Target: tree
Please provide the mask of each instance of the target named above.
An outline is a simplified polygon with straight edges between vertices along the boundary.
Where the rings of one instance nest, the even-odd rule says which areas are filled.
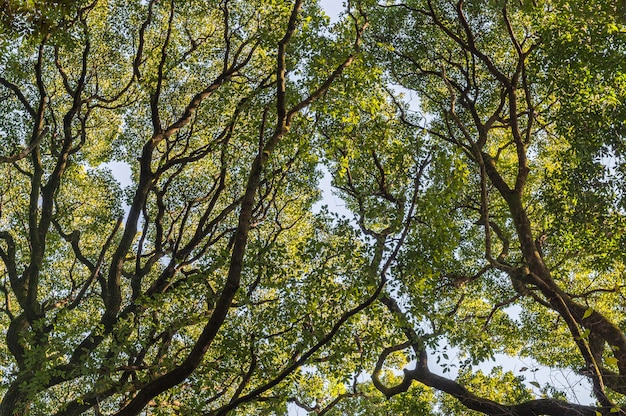
[[[315,121],[307,111],[354,60],[367,19],[355,11],[330,35],[321,33],[328,21],[315,3],[262,1],[136,2],[95,1],[3,8],[2,70],[2,187],[1,248],[3,289],[3,395],[0,414],[137,414],[147,407],[164,414],[212,412],[219,415],[252,400],[269,409],[283,407],[286,399],[272,390],[333,339],[343,323],[374,300],[381,287],[375,283],[338,298],[338,288],[354,274],[375,268],[345,225],[334,226],[309,212],[318,195],[316,161],[309,139]],[[131,185],[122,190],[105,163],[112,160],[125,162],[132,170]],[[297,75],[315,63],[319,69],[313,76]],[[348,252],[352,257],[340,262],[334,257]]]
[[[446,159],[432,165],[433,186],[443,187],[447,182],[463,184],[444,209],[455,235],[444,229],[436,214],[423,217],[442,243],[433,246],[433,237],[416,232],[404,247],[405,278],[399,279],[404,300],[401,308],[389,302],[389,309],[430,325],[430,336],[442,337],[460,348],[475,364],[498,352],[531,357],[548,366],[573,369],[589,377],[598,408],[549,399],[493,398],[465,387],[466,373],[455,382],[431,373],[428,367],[428,343],[419,326],[406,325],[406,338],[418,359],[416,369],[407,371],[402,382],[394,387],[373,379],[386,396],[400,394],[415,380],[456,397],[465,407],[489,414],[602,414],[618,411],[623,401],[626,358],[621,308],[624,273],[625,221],[623,185],[624,149],[624,38],[619,25],[620,10],[614,5],[572,1],[511,3],[495,1],[460,2],[417,1],[388,2],[371,22],[376,31],[373,53],[387,61],[391,81],[416,92],[427,120],[417,118],[400,105],[403,121],[442,147]],[[439,293],[428,292],[427,303],[414,284],[426,280],[420,287],[439,288]]]
[[[1,415],[286,414],[288,404],[315,414],[463,414],[474,411],[492,415],[565,414],[622,413],[626,351],[622,318],[625,255],[624,134],[626,87],[623,28],[617,5],[570,0],[528,2],[471,1],[348,2],[340,20],[332,26],[316,2],[255,0],[134,2],[96,0],[92,2],[3,2],[1,56],[0,250],[3,298]],[[495,367],[490,373],[475,367],[498,354],[532,358],[546,367],[571,369],[590,379],[595,403],[568,402],[557,390]],[[318,208],[320,167],[324,165],[351,215],[346,218]],[[108,167],[111,161],[121,162],[133,171],[128,185],[120,185]],[[419,109],[404,102],[393,85],[417,92]],[[443,374],[431,371],[430,357],[441,363]]]

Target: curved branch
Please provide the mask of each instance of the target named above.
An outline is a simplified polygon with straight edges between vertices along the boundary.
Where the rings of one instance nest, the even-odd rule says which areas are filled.
[[[37,113],[33,107],[30,104],[20,89],[16,84],[12,83],[5,78],[0,76],[0,84],[11,90],[22,104],[32,118],[35,119],[37,118]]]
[[[383,350],[376,365],[372,378],[375,387],[389,398],[407,391],[414,380],[425,385],[453,396],[469,409],[478,411],[491,416],[538,416],[542,415],[559,416],[565,415],[582,416],[592,416],[614,414],[616,408],[612,406],[598,407],[586,406],[567,402],[555,399],[539,399],[511,405],[503,404],[478,396],[456,381],[431,373],[428,367],[428,354],[426,350],[424,337],[419,336],[411,326],[405,325],[402,329],[408,339],[406,342]],[[400,383],[391,387],[384,385],[379,378],[380,371],[387,357],[392,353],[409,347],[413,349],[419,358],[414,369],[403,369],[403,377]],[[404,314],[392,298],[384,297],[380,299],[390,312],[402,321],[408,322]]]
[[[48,127],[46,125],[41,132],[36,136],[35,140],[31,141],[29,145],[17,153],[13,155],[9,156],[0,156],[0,163],[11,163],[16,162],[27,157],[34,149],[38,147],[42,139],[48,131]]]

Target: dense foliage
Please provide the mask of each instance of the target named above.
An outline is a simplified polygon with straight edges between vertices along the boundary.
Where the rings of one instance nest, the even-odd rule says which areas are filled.
[[[595,415],[626,413],[626,33],[624,8],[604,0],[474,0],[347,1],[342,15],[332,22],[315,0],[25,1],[0,1],[0,331],[5,342],[0,345],[0,415],[209,415],[286,414],[297,409],[312,414],[399,415]],[[320,205],[322,177],[331,178],[334,197],[346,205],[340,212]],[[568,372],[569,390],[547,377],[553,371]]]

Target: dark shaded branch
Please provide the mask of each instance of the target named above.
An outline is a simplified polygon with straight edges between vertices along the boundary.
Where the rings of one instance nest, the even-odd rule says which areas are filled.
[[[33,119],[37,119],[37,113],[33,107],[30,104],[24,95],[21,90],[16,84],[12,83],[5,78],[0,75],[0,84],[1,84],[12,91]]]

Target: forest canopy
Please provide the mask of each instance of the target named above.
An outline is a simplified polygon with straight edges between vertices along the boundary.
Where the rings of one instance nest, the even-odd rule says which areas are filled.
[[[288,415],[298,411],[313,415],[598,415],[626,413],[626,4],[602,0],[347,0],[340,16],[329,18],[317,0],[20,1],[0,0],[0,320],[0,415]],[[566,385],[549,376],[564,373]],[[341,209],[328,203],[331,192]]]

